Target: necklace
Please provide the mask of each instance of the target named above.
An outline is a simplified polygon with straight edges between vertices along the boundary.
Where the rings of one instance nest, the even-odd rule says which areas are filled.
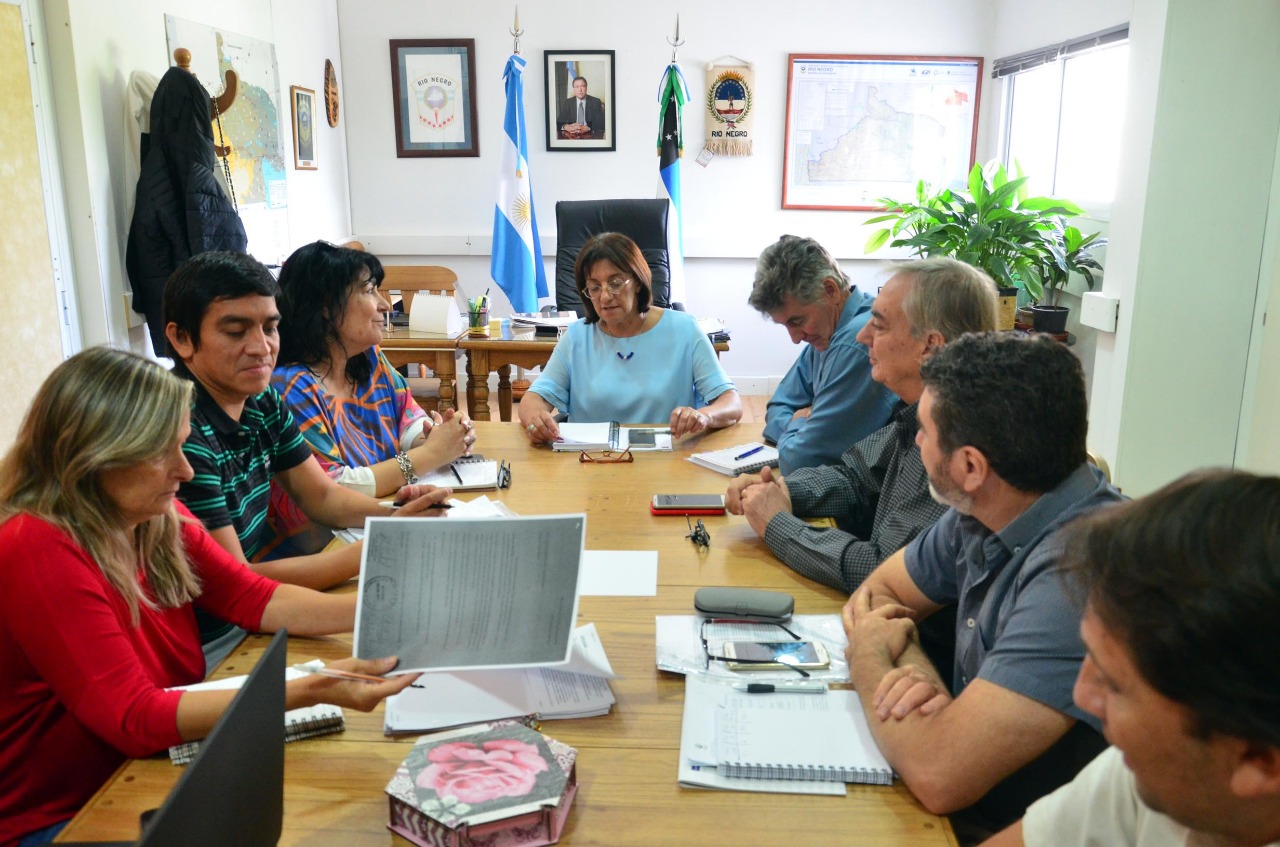
[[[618,360],[625,362],[631,361],[635,354],[634,350],[629,350],[624,353],[620,348],[623,339],[633,338],[644,331],[648,316],[648,312],[640,313],[640,321],[635,331],[625,335],[617,335],[611,331],[602,323],[600,325],[601,333],[611,339],[611,350]]]

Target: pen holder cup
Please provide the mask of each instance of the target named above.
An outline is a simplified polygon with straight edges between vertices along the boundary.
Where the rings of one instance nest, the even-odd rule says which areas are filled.
[[[489,337],[490,333],[489,318],[489,310],[486,308],[481,308],[468,311],[468,335],[471,337]]]

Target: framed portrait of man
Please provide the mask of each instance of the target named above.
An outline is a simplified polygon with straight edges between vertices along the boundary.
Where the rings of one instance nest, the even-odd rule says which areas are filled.
[[[616,107],[614,93],[615,53],[611,50],[577,51],[545,50],[545,56],[547,151],[612,151],[616,149],[615,134]]]

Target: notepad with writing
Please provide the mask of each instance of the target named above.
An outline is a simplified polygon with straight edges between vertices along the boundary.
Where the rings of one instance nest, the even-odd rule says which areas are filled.
[[[285,741],[289,742],[343,731],[345,727],[345,718],[341,707],[327,704],[320,704],[310,707],[285,711]],[[239,689],[248,676],[238,676],[179,687],[174,690],[191,691]],[[190,763],[199,751],[200,741],[194,740],[169,747],[169,755],[173,765],[184,765]],[[286,680],[301,678],[307,674],[290,668],[286,670]]]
[[[446,487],[457,490],[497,489],[499,462],[487,461],[481,456],[456,458],[450,465],[458,472],[456,477],[449,464],[434,470],[419,478],[419,483],[439,487]]]
[[[825,694],[778,694],[756,695],[762,708],[730,708],[720,710],[716,716],[717,771],[728,777],[845,782],[849,783],[892,784],[893,771],[875,743],[857,695],[850,691],[830,691]]]
[[[754,473],[765,467],[777,467],[779,458],[777,449],[758,442],[751,442],[720,450],[693,454],[688,457],[688,461],[728,476],[735,476],[745,473]]]

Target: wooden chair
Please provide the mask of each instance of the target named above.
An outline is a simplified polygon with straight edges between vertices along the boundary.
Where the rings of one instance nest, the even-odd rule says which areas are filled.
[[[382,289],[401,292],[405,314],[409,313],[414,294],[420,291],[437,294],[446,294],[452,297],[456,290],[457,275],[450,269],[440,266],[384,265],[385,277],[382,285]]]
[[[456,290],[457,274],[444,266],[400,265],[383,265],[385,274],[382,286],[383,292],[396,291],[401,295],[403,312],[409,314],[415,293],[422,292],[454,296]],[[418,363],[418,378],[410,383],[411,393],[423,408],[429,411],[437,410],[439,403],[438,380],[428,378],[426,365]]]

